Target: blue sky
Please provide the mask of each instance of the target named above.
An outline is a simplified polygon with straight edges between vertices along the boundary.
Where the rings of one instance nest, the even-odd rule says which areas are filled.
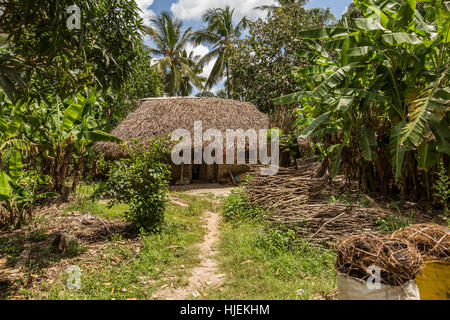
[[[153,16],[163,11],[169,11],[176,17],[183,20],[185,27],[191,27],[198,30],[202,25],[202,16],[205,11],[210,8],[224,7],[228,4],[235,9],[235,18],[237,23],[243,16],[251,19],[255,19],[262,16],[263,12],[254,8],[260,6],[273,4],[275,0],[136,0],[143,13],[145,23],[148,24],[149,19]],[[309,8],[329,8],[338,20],[346,8],[353,0],[310,0],[306,7]],[[190,44],[187,49],[189,51],[194,51],[195,54],[202,56],[209,52],[209,48],[202,45],[194,47]],[[212,68],[214,61],[204,68],[203,76],[207,76]],[[220,84],[212,91],[215,91],[224,85]]]
[[[156,13],[163,11],[171,11],[172,5],[174,9],[177,8],[183,9],[183,8],[195,10],[196,6],[205,8],[208,7],[219,7],[227,5],[225,4],[242,3],[248,3],[257,7],[259,3],[264,4],[274,2],[270,0],[242,0],[240,1],[220,0],[158,0],[151,0],[147,1],[140,1],[146,3],[152,2],[149,8]],[[309,8],[317,7],[324,8],[330,8],[331,11],[338,19],[345,9],[352,1],[350,0],[310,0],[306,7]],[[187,21],[187,25],[194,25],[201,24],[200,17],[202,16],[198,16],[198,20],[194,18]],[[248,6],[249,5],[244,5],[246,11]],[[240,7],[236,7],[236,11],[238,11]]]

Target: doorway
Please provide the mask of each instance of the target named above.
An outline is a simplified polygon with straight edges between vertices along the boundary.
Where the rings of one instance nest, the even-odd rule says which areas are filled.
[[[196,181],[200,180],[200,165],[193,165],[192,172],[192,180],[198,180]]]

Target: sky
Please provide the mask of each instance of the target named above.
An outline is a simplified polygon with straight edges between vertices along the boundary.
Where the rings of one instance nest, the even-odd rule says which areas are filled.
[[[260,10],[253,9],[259,6],[274,4],[275,0],[135,0],[143,12],[142,15],[146,24],[153,17],[163,11],[167,11],[171,13],[176,17],[183,20],[185,28],[190,27],[194,29],[198,29],[202,27],[202,15],[207,9],[212,8],[224,7],[228,5],[235,9],[235,18],[237,23],[244,15],[248,18],[255,19],[259,17],[264,13]],[[310,0],[306,7],[309,8],[329,8],[338,20],[352,1],[353,0]],[[196,46],[188,45],[187,52],[193,50],[195,54],[202,56],[209,52],[209,48],[203,45]],[[202,76],[208,76],[214,64],[214,61],[205,67]],[[216,91],[223,87],[223,82],[215,87],[212,91]]]

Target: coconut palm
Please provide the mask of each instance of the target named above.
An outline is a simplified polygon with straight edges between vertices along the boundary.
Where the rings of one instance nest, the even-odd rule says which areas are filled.
[[[194,51],[190,51],[189,54],[185,49],[181,51],[181,57],[187,62],[189,66],[197,76],[203,84],[206,80],[207,79],[199,75],[203,72],[203,68],[199,66],[199,61],[201,57],[200,55],[195,55]],[[194,88],[193,87],[188,77],[183,77],[183,80],[180,87],[179,94],[181,96],[188,96],[192,94]]]
[[[266,5],[255,7],[255,9],[260,10],[266,10],[273,11],[284,8],[282,7],[284,6],[289,6],[296,3],[301,3],[299,4],[304,5],[308,3],[310,1],[306,0],[277,0],[274,2],[279,4],[278,5],[272,4],[274,5]]]
[[[194,69],[198,66],[190,57],[182,53],[192,36],[191,28],[182,31],[183,23],[178,19],[174,19],[169,12],[162,12],[160,16],[151,20],[153,26],[146,28],[147,33],[155,44],[155,48],[148,48],[152,54],[159,58],[155,65],[156,70],[163,76],[166,93],[170,95],[181,95],[185,92],[184,88],[189,87],[191,83],[199,89],[203,89],[203,85],[201,80]]]
[[[248,21],[245,17],[234,27],[233,20],[234,9],[227,6],[224,8],[209,9],[202,18],[207,26],[199,31],[195,32],[193,36],[194,41],[198,44],[202,43],[213,46],[211,51],[202,58],[199,62],[200,66],[203,66],[215,58],[217,59],[206,83],[206,87],[210,88],[221,80],[226,73],[227,83],[227,96],[230,97],[230,74],[228,66],[228,60],[235,42],[240,36],[243,30],[247,29]]]

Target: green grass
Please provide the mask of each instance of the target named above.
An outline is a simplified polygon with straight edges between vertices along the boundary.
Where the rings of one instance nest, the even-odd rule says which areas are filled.
[[[118,219],[122,219],[125,211],[129,209],[129,206],[125,204],[117,204],[110,208],[106,202],[91,201],[90,199],[86,198],[78,198],[64,209],[64,213],[68,214],[67,213],[75,211],[82,213],[87,213],[104,218]]]
[[[35,299],[103,299],[126,299],[130,298],[145,299],[151,299],[154,293],[163,285],[183,285],[187,283],[188,271],[199,262],[197,249],[194,245],[202,240],[204,233],[200,218],[203,212],[212,205],[206,198],[198,197],[189,197],[190,202],[187,208],[169,205],[166,214],[166,228],[161,234],[142,234],[140,238],[133,241],[123,239],[119,236],[114,237],[97,255],[88,254],[73,260],[72,264],[77,265],[81,270],[81,290],[69,290],[66,285],[69,276],[64,270],[60,270],[59,276],[50,283],[42,283],[38,288],[30,289],[22,289],[20,293],[23,297]],[[112,214],[108,212],[104,214]]]
[[[335,275],[333,269],[335,258],[333,252],[322,249],[314,248],[305,243],[301,244],[289,243],[284,238],[280,244],[280,237],[274,233],[268,233],[266,227],[257,223],[245,223],[233,226],[226,222],[222,224],[219,260],[221,269],[227,276],[224,286],[219,290],[210,290],[206,292],[206,299],[249,300],[283,300],[310,299],[314,297],[330,295],[336,286]],[[284,234],[290,236],[289,232]]]
[[[274,299],[279,300],[310,299],[330,296],[336,287],[334,268],[335,256],[332,251],[314,247],[295,238],[295,234],[288,230],[280,230],[264,222],[264,215],[260,208],[250,207],[240,193],[236,193],[220,204],[214,196],[193,196],[175,192],[174,197],[189,205],[186,207],[169,205],[166,212],[166,222],[164,230],[158,234],[141,234],[139,238],[131,240],[124,239],[119,235],[114,235],[112,239],[97,246],[89,246],[78,256],[62,260],[64,267],[59,267],[57,276],[47,281],[42,281],[31,287],[20,289],[19,296],[28,299],[106,300],[111,299],[121,300],[130,298],[143,299],[155,299],[155,293],[164,286],[178,287],[187,285],[191,269],[199,263],[197,244],[202,241],[205,232],[201,216],[207,210],[219,212],[223,210],[225,219],[221,224],[221,237],[217,246],[219,250],[216,258],[219,262],[219,273],[227,274],[222,288],[199,290],[203,294],[197,299],[262,300]],[[109,209],[106,204],[87,200],[93,188],[85,187],[75,200],[65,208],[65,212],[77,211],[114,219],[122,217],[127,206],[120,205]],[[68,265],[77,265],[81,270],[81,289],[72,291],[66,286],[69,276],[65,270]],[[43,240],[44,234],[38,230],[29,236],[31,240]],[[18,254],[21,248],[9,248],[11,255]],[[32,270],[40,276],[45,274],[44,270]],[[0,248],[4,245],[0,240]]]
[[[209,290],[205,292],[202,298],[235,300],[284,300],[309,299],[323,297],[329,297],[336,288],[334,265],[336,257],[332,251],[312,246],[300,239],[296,239],[295,233],[289,229],[281,230],[278,226],[268,224],[265,218],[270,213],[251,204],[248,196],[243,189],[237,189],[223,202],[223,209],[224,221],[221,226],[221,235],[218,258],[220,262],[221,272],[227,275],[224,285],[218,290]]]
[[[93,201],[89,198],[94,192],[96,185],[91,185],[81,184],[77,189],[75,198],[69,205],[65,207],[64,212],[66,214],[70,212],[76,211],[82,213],[89,213],[93,215],[98,216],[102,218],[119,219],[123,219],[123,213],[130,208],[127,204],[117,204],[110,208],[108,205],[108,201]]]

